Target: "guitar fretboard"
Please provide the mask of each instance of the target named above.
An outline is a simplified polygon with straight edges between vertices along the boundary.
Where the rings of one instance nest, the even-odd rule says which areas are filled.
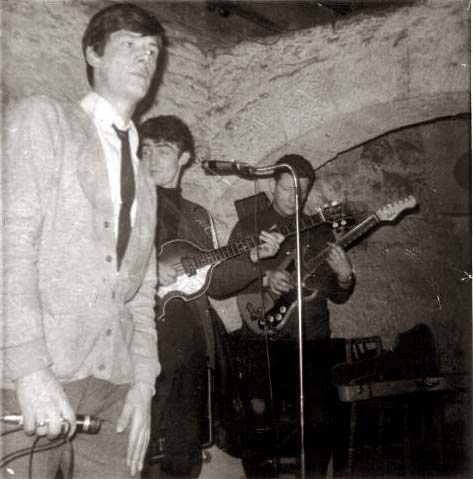
[[[241,254],[257,246],[259,242],[257,235],[251,237],[235,241],[234,243],[209,252],[205,252],[188,259],[193,262],[196,268],[200,268]]]
[[[338,239],[335,243],[345,248],[354,241],[378,224],[380,220],[374,213]],[[308,261],[306,265],[307,269],[314,273],[326,260],[331,247],[326,247],[318,255]]]
[[[236,241],[226,246],[207,252],[201,253],[196,256],[181,258],[185,269],[198,269],[239,255],[257,246],[261,243],[259,240],[259,235],[253,235],[253,236]],[[310,216],[302,218],[300,223],[302,232],[303,231],[326,221],[324,210],[319,210],[318,212]],[[275,226],[277,227],[273,230],[279,232],[286,237],[290,236],[296,233],[296,229],[295,224],[291,222]]]

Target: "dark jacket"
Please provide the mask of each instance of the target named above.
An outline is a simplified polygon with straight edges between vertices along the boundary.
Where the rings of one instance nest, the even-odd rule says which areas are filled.
[[[256,277],[256,270],[247,255],[232,259],[235,270],[223,278],[211,277],[208,290],[197,298],[187,301],[180,299],[172,299],[166,304],[165,315],[158,323],[158,337],[163,368],[163,375],[158,381],[158,393],[169,399],[158,404],[159,414],[166,416],[172,415],[175,408],[186,399],[181,396],[187,395],[195,402],[192,414],[186,418],[187,423],[198,421],[205,413],[204,409],[199,409],[198,403],[202,405],[199,393],[191,391],[189,387],[199,387],[200,383],[196,376],[206,375],[205,361],[202,361],[202,355],[206,353],[209,365],[213,373],[213,429],[215,436],[215,444],[231,453],[239,450],[240,422],[242,418],[241,403],[237,386],[238,379],[235,370],[227,333],[220,318],[209,302],[208,295],[218,297],[229,296]],[[206,210],[199,205],[183,198],[179,190],[158,189],[158,204],[157,243],[158,259],[162,246],[173,240],[187,240],[196,247],[206,251],[214,249],[212,237],[211,220]],[[178,452],[173,456],[169,453],[175,463],[182,462],[182,453],[192,449],[191,438],[196,431],[188,424],[182,424],[183,430],[176,435],[188,434],[187,442],[170,434],[165,438],[169,446],[174,445]],[[202,442],[207,442],[208,438],[204,438]]]
[[[338,304],[346,302],[353,292],[353,287],[346,289],[340,287],[334,274],[327,264],[323,264],[317,271],[317,284],[319,292],[315,300],[305,303],[303,309],[304,339],[309,340],[327,339],[330,335],[328,300]],[[294,221],[294,218],[287,218],[280,215],[271,207],[259,213],[255,223],[254,215],[246,216],[236,224],[230,237],[229,242],[235,241],[239,238],[247,237],[255,233],[255,224],[259,230],[269,230],[272,226]],[[308,270],[304,267],[310,259],[318,255],[321,250],[330,242],[335,242],[335,237],[329,225],[320,225],[307,230],[302,233],[302,252],[303,272]],[[261,269],[262,275],[268,270],[277,269],[288,253],[294,251],[296,247],[296,236],[287,237],[275,256],[261,261]],[[293,320],[286,324],[281,333],[281,339],[295,340],[297,336],[297,321]],[[217,278],[229,276],[234,267],[230,261],[219,267]],[[260,281],[256,278],[243,291],[248,292],[258,292],[260,288]]]
[[[213,245],[211,219],[206,209],[199,205],[182,197],[179,190],[167,190],[158,188],[158,216],[156,242],[158,257],[161,249],[167,242],[177,239],[190,241],[194,246],[206,251],[215,249]],[[215,363],[215,339],[212,324],[211,326],[209,311],[213,309],[208,300],[207,295],[216,298],[223,298],[231,295],[256,279],[258,272],[255,264],[250,261],[248,254],[244,254],[231,259],[231,270],[225,269],[225,275],[219,274],[220,266],[215,267],[211,277],[207,293],[186,303],[196,318],[203,326],[207,342],[209,360],[212,367]],[[213,317],[219,317],[215,311]]]

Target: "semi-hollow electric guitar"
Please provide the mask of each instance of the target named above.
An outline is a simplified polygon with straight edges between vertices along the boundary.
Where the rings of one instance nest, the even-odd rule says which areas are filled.
[[[274,334],[283,328],[297,308],[297,290],[294,289],[278,297],[274,297],[269,291],[245,293],[240,294],[237,298],[237,303],[242,319],[251,330],[257,334]],[[335,243],[345,248],[373,228],[379,223],[393,221],[401,212],[416,207],[416,200],[413,196],[409,196],[403,200],[387,205],[380,209],[337,239]],[[304,264],[302,273],[303,301],[308,302],[314,300],[318,294],[318,270],[325,263],[330,249],[330,245]],[[285,258],[278,269],[286,270],[295,262],[295,252]],[[297,271],[292,272],[293,285],[297,280],[296,276]]]
[[[172,240],[162,245],[159,254],[158,262],[173,267],[177,272],[177,280],[168,286],[158,285],[157,319],[161,319],[164,315],[167,302],[174,298],[179,297],[186,301],[190,301],[204,294],[209,285],[213,268],[219,263],[248,251],[260,244],[259,234],[239,240],[226,246],[212,250],[205,250],[186,240]],[[301,230],[305,230],[324,223],[331,223],[336,227],[340,224],[345,224],[346,220],[342,203],[333,202],[330,206],[322,207],[314,214],[301,219]],[[274,226],[271,231],[280,233],[286,237],[293,235],[296,231],[293,221]]]

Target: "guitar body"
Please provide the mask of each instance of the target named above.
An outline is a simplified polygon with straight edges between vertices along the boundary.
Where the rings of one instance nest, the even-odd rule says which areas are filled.
[[[264,292],[262,295],[258,292],[240,294],[237,298],[237,303],[242,319],[252,332],[259,335],[267,334],[272,335],[283,330],[286,324],[297,316],[297,290],[294,289],[275,299],[269,292]],[[303,301],[308,302],[314,300],[318,294],[318,289],[313,290],[303,289]]]
[[[207,264],[201,267],[189,268],[187,272],[182,266],[175,282],[166,286],[160,285],[157,292],[158,300],[157,308],[158,310],[157,319],[161,319],[165,313],[165,305],[171,300],[178,297],[186,301],[190,301],[199,297],[205,293],[210,283],[211,275],[213,269],[219,263]],[[186,258],[192,258],[210,251],[199,248],[190,241],[177,239],[168,242],[162,245],[159,256],[159,262],[171,267],[185,263]]]
[[[174,268],[178,271],[178,276],[175,282],[167,286],[159,285],[157,293],[158,298],[157,307],[157,318],[161,319],[164,315],[165,306],[169,300],[179,297],[187,302],[203,295],[208,288],[213,268],[218,264],[227,259],[248,251],[258,245],[258,234],[250,237],[241,239],[224,247],[212,250],[201,249],[190,241],[178,239],[172,240],[162,245],[159,254],[159,262]],[[315,214],[306,218],[302,230],[307,229],[329,221],[344,221],[343,205],[339,203],[335,203],[320,210]],[[274,231],[279,231],[288,236],[296,233],[293,225],[290,223],[277,226]]]
[[[262,296],[260,292],[240,293],[237,297],[237,303],[242,319],[254,334],[262,335],[267,334],[271,336],[283,330],[284,326],[297,314],[297,290],[294,289],[278,297],[274,297],[269,291],[264,291]],[[302,281],[302,297],[304,302],[311,301],[317,297],[318,293],[317,277],[310,273],[303,275]],[[279,266],[280,270],[287,270],[294,267],[295,255],[294,251],[283,260]]]
[[[284,328],[288,321],[292,321],[292,317],[297,314],[297,291],[295,289],[274,299],[267,291],[261,296],[260,292],[250,293],[241,293],[237,299],[237,303],[242,319],[253,332],[260,335],[265,334],[273,335]],[[402,212],[416,207],[417,201],[412,195],[404,199],[388,205],[378,210],[363,221],[338,238],[335,243],[342,247],[346,248],[355,240],[361,237],[382,221],[392,221]],[[326,246],[319,254],[307,261],[304,267],[302,286],[303,287],[302,296],[304,302],[313,301],[318,295],[317,271],[325,263],[330,247]],[[286,271],[294,260],[294,251],[281,264],[278,269]],[[293,272],[293,283],[295,283],[295,276]]]
[[[209,285],[213,268],[221,262],[246,252],[259,245],[258,234],[239,240],[226,246],[212,250],[206,250],[198,247],[190,241],[178,239],[170,241],[162,245],[159,254],[159,262],[175,269],[178,273],[176,281],[168,286],[159,285],[157,293],[158,298],[157,305],[157,319],[161,319],[164,315],[166,303],[177,296],[186,301],[196,299],[205,293]],[[303,220],[302,231],[323,223],[339,221],[346,225],[345,217],[342,204],[334,202],[329,206],[319,209],[317,213]],[[295,235],[295,229],[292,223],[275,225],[274,231],[278,231],[286,236]]]

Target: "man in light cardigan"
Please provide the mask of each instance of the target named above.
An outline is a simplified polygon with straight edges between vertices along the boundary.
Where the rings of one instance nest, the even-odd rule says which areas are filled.
[[[2,437],[5,455],[32,444],[35,436],[57,437],[67,431],[75,452],[74,478],[125,478],[141,470],[149,438],[150,404],[159,370],[153,309],[156,283],[154,244],[156,202],[154,187],[137,157],[138,135],[131,119],[137,104],[145,97],[153,82],[164,39],[164,31],[156,17],[147,11],[130,4],[115,4],[98,12],[91,20],[83,36],[83,50],[92,91],[76,105],[41,96],[28,98],[19,104],[7,120],[6,137],[4,241],[5,309],[3,329],[4,374],[2,388],[3,414],[21,413],[25,430]],[[35,455],[32,478],[55,478],[59,469],[67,467],[67,449],[63,446]],[[99,435],[74,434],[77,414],[92,414],[104,420]],[[9,463],[16,477],[29,477],[27,457]]]

